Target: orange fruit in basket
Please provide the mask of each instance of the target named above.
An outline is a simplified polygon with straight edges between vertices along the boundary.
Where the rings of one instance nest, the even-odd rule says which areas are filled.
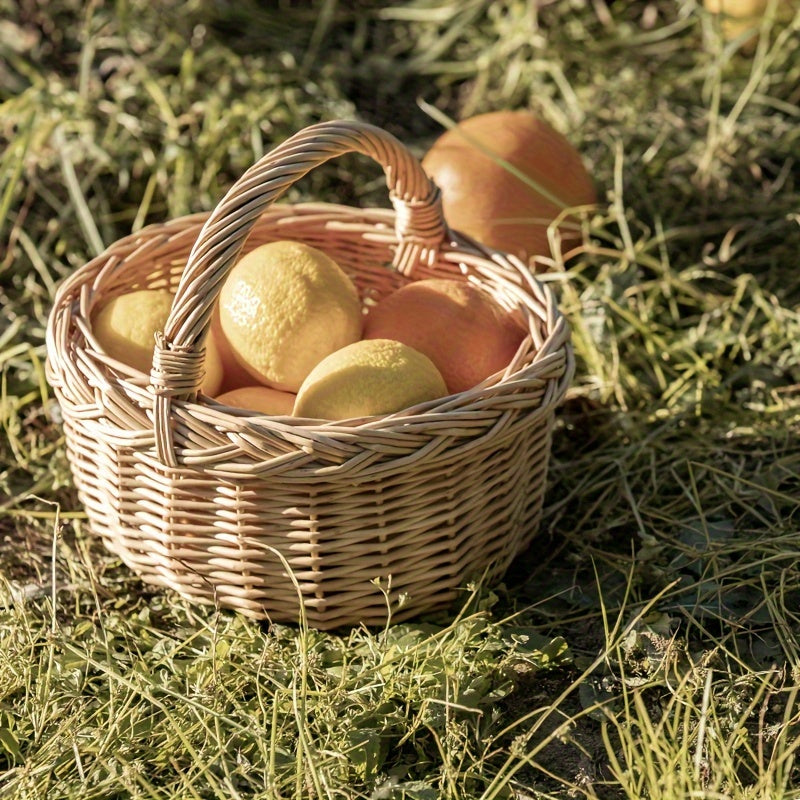
[[[489,294],[464,281],[451,279],[424,279],[406,285],[386,296],[373,307],[365,320],[364,339],[395,339],[423,353],[437,366],[451,394],[469,389],[508,365],[525,336],[525,331]]]
[[[222,331],[219,316],[219,306],[216,305],[213,312],[210,329],[210,337],[213,336],[219,352],[223,375],[218,392],[226,392],[236,389],[253,385],[254,379],[237,361],[229,344]]]
[[[373,339],[357,341],[329,355],[313,368],[301,386],[294,407],[294,415],[300,417],[333,420],[394,413],[408,407],[446,395],[447,388],[442,377],[433,363],[423,354],[397,341]]]
[[[296,392],[312,368],[329,354],[359,339],[362,325],[361,305],[355,285],[337,263],[320,250],[299,242],[277,241],[257,247],[236,263],[224,283],[219,298],[220,327],[235,359],[257,382],[282,390]]]
[[[205,362],[205,374],[201,386],[201,391],[207,395],[212,396],[220,390],[223,378],[224,370],[219,342],[218,338],[213,331],[209,330],[205,342],[206,353]]]
[[[497,111],[471,117],[440,136],[421,160],[423,168],[441,190],[444,216],[450,226],[493,248],[516,255],[527,261],[535,255],[551,255],[547,227],[565,207],[596,203],[595,188],[579,153],[564,136],[533,114],[525,111]],[[563,251],[580,242],[580,234],[566,224],[559,224]],[[545,190],[545,194],[516,174],[513,169]],[[507,162],[514,168],[510,170],[500,160]]]
[[[164,330],[174,297],[167,289],[142,289],[116,296],[101,306],[92,316],[93,331],[104,352],[110,356],[148,375],[151,369],[156,332]],[[218,391],[222,377],[221,357],[214,338],[210,334],[206,341],[205,375],[200,388],[203,393],[213,395]]]
[[[238,408],[246,409],[273,416],[287,416],[292,414],[296,397],[294,393],[286,392],[264,386],[246,386],[220,394],[215,399],[221,403]]]

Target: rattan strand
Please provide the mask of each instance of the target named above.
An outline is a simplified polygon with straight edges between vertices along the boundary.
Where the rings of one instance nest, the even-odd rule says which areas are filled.
[[[342,121],[312,126],[281,145],[246,172],[211,214],[197,214],[146,228],[113,244],[60,285],[47,329],[47,373],[62,410],[69,462],[93,532],[146,582],[171,589],[192,600],[232,608],[253,617],[294,623],[302,614],[318,628],[397,621],[452,604],[470,578],[497,579],[537,533],[547,475],[553,419],[574,371],[568,328],[550,291],[516,258],[485,248],[446,227],[436,191],[408,151],[387,133],[367,125]],[[295,239],[323,249],[349,272],[367,306],[411,280],[444,276],[476,283],[516,316],[529,333],[509,367],[471,390],[385,417],[333,422],[261,416],[222,405],[197,393],[203,344],[222,280],[241,253],[276,239]],[[168,287],[177,294],[149,376],[105,356],[92,333],[92,312],[115,295],[145,287]],[[291,183],[323,161],[351,150],[371,156],[383,166],[394,209],[359,209],[325,203],[283,204],[274,202]]]

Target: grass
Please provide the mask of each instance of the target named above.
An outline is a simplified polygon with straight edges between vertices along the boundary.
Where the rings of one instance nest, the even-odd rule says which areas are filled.
[[[693,798],[748,800],[799,797],[800,684],[800,280],[796,266],[800,244],[800,16],[776,23],[773,6],[753,49],[721,39],[718,21],[691,0],[613,3],[421,0],[399,4],[321,0],[310,3],[160,3],[0,2],[0,407],[0,796],[4,798],[333,798],[408,799]],[[442,128],[431,107],[452,118],[501,107],[530,107],[543,115],[579,148],[597,181],[601,199],[569,261],[542,259],[572,328],[579,369],[556,431],[542,534],[499,587],[471,586],[450,613],[387,628],[323,634],[300,626],[262,626],[232,614],[197,608],[144,587],[91,537],[71,486],[57,409],[43,375],[45,323],[57,282],[104,246],[150,222],[211,208],[235,177],[280,139],[319,118],[356,117],[387,127],[420,155]],[[292,190],[291,198],[387,205],[383,182],[374,166],[348,157],[319,169]]]

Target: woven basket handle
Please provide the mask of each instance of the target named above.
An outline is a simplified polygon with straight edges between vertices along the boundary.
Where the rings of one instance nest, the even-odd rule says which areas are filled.
[[[335,157],[351,152],[368,155],[383,167],[392,202],[396,212],[395,227],[398,243],[393,260],[394,267],[408,274],[422,261],[430,262],[445,236],[446,227],[442,214],[439,191],[426,175],[418,161],[394,136],[372,125],[354,121],[331,121],[307,127],[285,141],[249,168],[231,188],[205,222],[191,251],[179,283],[163,336],[157,338],[151,373],[151,386],[155,394],[154,419],[157,452],[162,463],[176,466],[169,412],[171,399],[192,399],[196,394],[202,381],[204,354],[203,346],[215,304],[225,278],[237,260],[247,237],[260,215],[294,183],[316,167]]]

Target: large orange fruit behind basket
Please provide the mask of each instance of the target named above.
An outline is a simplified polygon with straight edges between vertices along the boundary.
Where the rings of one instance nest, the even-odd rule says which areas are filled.
[[[516,258],[481,246],[445,226],[437,191],[413,156],[392,135],[364,123],[337,121],[307,127],[265,156],[237,181],[214,211],[148,227],[117,242],[66,280],[59,288],[47,330],[47,373],[62,410],[70,467],[92,531],[145,581],[173,589],[183,596],[274,621],[298,621],[302,611],[310,625],[321,628],[397,621],[449,605],[471,577],[496,580],[536,534],[545,486],[554,413],[574,371],[568,329],[551,292]],[[221,284],[238,257],[259,244],[280,239],[301,240],[326,252],[350,274],[366,305],[414,279],[444,277],[476,282],[519,319],[529,333],[508,368],[473,388],[394,415],[336,422],[265,416],[224,406],[200,394],[205,341]],[[170,287],[176,294],[163,336],[159,335],[149,376],[106,357],[92,334],[91,312],[119,293],[155,287]],[[290,185],[319,164],[349,151],[365,154],[383,166],[394,209],[360,209],[324,203],[272,204]]]

